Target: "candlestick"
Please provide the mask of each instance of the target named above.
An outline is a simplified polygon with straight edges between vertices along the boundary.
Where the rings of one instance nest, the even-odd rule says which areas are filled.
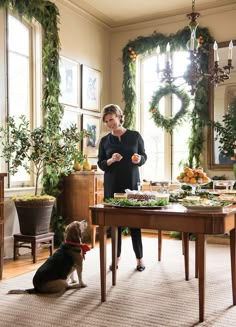
[[[190,50],[193,51],[195,47],[195,33],[196,32],[192,31],[190,41]]]
[[[157,75],[159,72],[159,58],[160,50],[160,46],[158,45],[156,49],[156,51],[157,57],[156,55],[157,61],[157,65],[156,69]]]
[[[170,45],[168,41],[166,48],[166,62],[169,62],[170,60]]]
[[[229,60],[232,60],[233,48],[233,44],[232,39],[229,44],[229,48],[228,57]]]
[[[216,42],[215,40],[213,47],[214,51],[214,62],[219,62],[218,47],[217,43]]]

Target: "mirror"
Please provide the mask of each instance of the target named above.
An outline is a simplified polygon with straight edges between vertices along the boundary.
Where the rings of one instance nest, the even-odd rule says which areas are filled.
[[[216,87],[211,84],[210,88],[209,107],[210,119],[215,121],[222,122],[222,117],[226,112],[228,107],[232,100],[232,98],[236,96],[236,40],[233,41],[234,46],[233,50],[232,65],[234,68],[230,74],[230,78],[221,83]],[[218,150],[219,141],[215,139],[216,133],[212,127],[209,132],[210,132],[210,137],[208,145],[208,161],[210,169],[221,170],[232,170],[233,163],[230,159],[225,157],[221,155],[219,149]],[[220,67],[227,65],[228,59],[229,43],[230,41],[218,43],[219,63]],[[214,52],[212,47],[210,50],[210,68],[214,63]]]

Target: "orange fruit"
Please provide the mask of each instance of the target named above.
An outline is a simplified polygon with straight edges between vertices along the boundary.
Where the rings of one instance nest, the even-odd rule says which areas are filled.
[[[133,154],[131,158],[132,161],[137,161],[139,159],[139,155],[137,154]]]
[[[185,176],[183,179],[183,180],[185,183],[189,183],[189,177]]]

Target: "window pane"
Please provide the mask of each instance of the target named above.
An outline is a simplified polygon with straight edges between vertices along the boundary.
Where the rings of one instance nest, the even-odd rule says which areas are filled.
[[[29,58],[24,57],[18,54],[13,53],[9,53],[9,66],[8,75],[9,81],[8,79],[9,85],[9,116],[18,116],[24,114],[29,119],[30,106],[29,89],[30,91],[29,80]]]
[[[30,26],[25,25],[13,16],[9,15],[8,18],[8,86],[8,112],[9,116],[19,117],[21,115],[25,115],[30,122],[31,117],[31,97],[33,93],[33,86],[30,80],[30,40]],[[30,186],[32,176],[31,176],[21,167],[14,176],[10,176],[10,186]]]
[[[141,170],[142,174],[142,178],[153,181],[158,180],[176,180],[180,170],[180,163],[186,162],[188,158],[188,140],[191,132],[190,123],[188,119],[188,115],[185,115],[185,121],[182,121],[181,125],[176,127],[171,135],[162,128],[156,126],[149,112],[151,99],[154,93],[163,85],[161,80],[166,61],[165,54],[158,55],[154,54],[151,56],[141,59],[140,89],[140,102],[141,106],[140,119],[140,130],[144,139],[146,151],[148,156],[148,160]],[[183,51],[174,53],[172,58],[173,76],[177,77],[173,83],[186,91],[187,87],[184,83],[183,75],[188,63],[188,53]],[[161,114],[166,118],[172,117],[181,109],[181,100],[175,95],[169,95],[161,98],[158,104],[158,108]]]
[[[26,26],[13,16],[9,15],[8,18],[8,27],[9,31],[8,38],[8,46],[10,51],[13,51],[28,56],[29,54],[29,30]]]

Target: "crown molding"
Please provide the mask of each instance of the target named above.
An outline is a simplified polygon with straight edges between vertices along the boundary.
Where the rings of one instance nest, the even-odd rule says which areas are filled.
[[[66,8],[71,10],[77,14],[78,15],[92,23],[93,23],[99,26],[104,29],[105,29],[109,31],[111,30],[110,26],[95,16],[71,2],[71,0],[54,0],[52,1],[56,4],[58,3]]]
[[[113,33],[130,30],[140,29],[153,27],[156,28],[157,26],[184,21],[186,18],[186,14],[190,11],[189,8],[185,10],[183,9],[172,11],[167,12],[144,17],[137,19],[121,21],[117,23],[115,23],[100,12],[95,9],[91,10],[92,7],[88,5],[83,7],[84,9],[75,4],[72,0],[54,0],[54,2],[57,2],[66,7],[72,10],[82,17],[91,22]],[[235,0],[218,0],[214,2],[214,6],[208,4],[200,6],[197,10],[202,17],[219,13],[231,11],[236,9],[236,5]],[[93,13],[88,12],[85,8],[93,12]],[[187,19],[186,24],[187,26]]]
[[[167,18],[166,16],[161,18],[141,22],[137,23],[131,23],[117,27],[111,28],[111,31],[115,33],[116,32],[120,32],[130,30],[134,30],[153,27],[156,28],[159,26],[167,24],[171,24],[186,21],[186,26],[188,25],[188,21],[186,17],[187,12],[178,14],[176,10],[175,12],[172,16],[171,13]],[[224,12],[229,12],[233,10],[236,10],[236,3],[234,2],[233,4],[221,6],[222,7],[217,7],[201,10],[196,10],[201,13],[199,14],[201,15],[199,19],[198,20],[200,23],[201,16],[203,17],[221,13]]]

